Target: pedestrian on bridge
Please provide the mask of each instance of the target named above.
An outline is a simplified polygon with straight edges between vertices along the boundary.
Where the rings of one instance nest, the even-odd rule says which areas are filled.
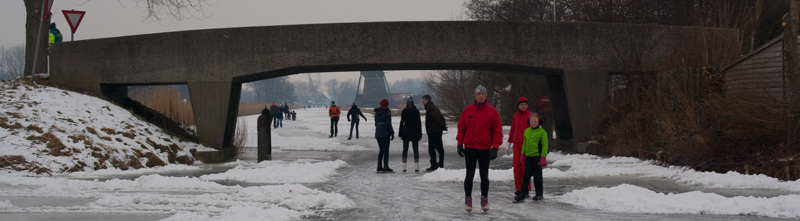
[[[394,139],[394,131],[391,122],[391,110],[388,108],[389,102],[386,98],[380,101],[380,107],[374,109],[375,114],[375,118],[374,120],[376,129],[375,130],[375,137],[378,143],[379,149],[378,162],[377,173],[390,173],[394,171],[390,168],[389,169],[388,163],[389,149],[390,141]]]
[[[360,138],[359,137],[359,129],[358,129],[360,118],[359,120],[359,115],[364,119],[366,123],[367,119],[363,114],[361,111],[354,102],[353,102],[347,114],[347,118],[348,122],[351,122],[350,133],[349,138],[348,136],[347,140],[351,140],[352,136],[354,127],[356,131],[356,139]],[[352,122],[351,119],[351,115],[352,117]]]
[[[472,199],[471,194],[476,167],[476,163],[479,168],[481,181],[481,209],[488,212],[489,170],[490,160],[496,159],[498,149],[502,142],[503,134],[499,114],[496,109],[489,105],[487,101],[487,91],[485,87],[479,85],[474,92],[475,99],[473,104],[467,106],[463,111],[458,121],[457,148],[458,155],[466,159],[466,177],[464,182],[465,198],[465,208],[467,212],[472,212]]]
[[[332,138],[338,135],[338,123],[340,115],[341,110],[337,105],[336,107],[335,101],[331,101],[331,106],[328,111],[329,111],[329,116],[331,119],[331,127],[330,131],[331,135],[330,134],[329,138]]]
[[[398,136],[399,135],[403,141],[403,145],[402,160],[403,164],[402,171],[406,173],[407,157],[409,142],[412,143],[415,168],[415,172],[419,172],[419,160],[418,145],[422,135],[420,112],[416,107],[412,98],[410,96],[408,99],[406,108],[402,110]]]

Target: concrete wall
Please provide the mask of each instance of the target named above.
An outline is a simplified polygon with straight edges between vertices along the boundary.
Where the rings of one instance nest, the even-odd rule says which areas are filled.
[[[468,69],[509,71],[550,76],[551,94],[564,94],[563,101],[553,98],[556,126],[577,141],[590,140],[594,115],[591,111],[603,98],[608,71],[663,70],[662,61],[688,45],[695,35],[705,31],[722,32],[734,39],[739,35],[735,30],[703,29],[684,27],[600,23],[444,21],[440,22],[395,22],[324,24],[236,28],[187,31],[68,42],[53,45],[51,49],[51,80],[56,84],[76,90],[102,94],[101,84],[108,92],[121,85],[160,84],[189,84],[200,140],[214,147],[229,146],[235,123],[236,106],[231,103],[238,102],[238,93],[241,83],[299,73],[339,71]],[[554,85],[562,84],[562,92],[554,91]]]

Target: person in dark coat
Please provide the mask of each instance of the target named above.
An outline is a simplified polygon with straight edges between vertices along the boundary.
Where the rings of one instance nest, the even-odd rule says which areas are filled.
[[[359,120],[359,115],[364,119],[366,123],[367,119],[363,114],[361,111],[354,102],[350,108],[350,109],[347,114],[347,118],[348,122],[351,122],[350,135],[347,139],[347,140],[351,140],[352,136],[353,128],[355,128],[356,132],[356,139],[360,138],[359,137],[359,132],[358,127],[360,119]],[[351,115],[352,117],[352,122],[351,119]]]
[[[283,112],[286,116],[287,121],[291,119],[291,111],[289,109],[288,103],[285,103],[283,107]]]
[[[278,123],[281,110],[275,103],[276,102],[272,102],[272,104],[270,108],[270,111],[272,119],[273,124],[273,128],[277,128],[278,127]]]
[[[379,148],[378,163],[377,172],[381,173],[388,172],[394,172],[388,165],[389,147],[390,141],[394,139],[394,132],[391,121],[391,111],[388,107],[389,103],[386,99],[380,100],[380,107],[374,109],[375,115],[375,137],[378,143]]]
[[[409,143],[410,141],[412,143],[415,168],[415,172],[419,172],[419,161],[418,144],[422,136],[421,119],[419,110],[415,107],[413,99],[409,97],[406,108],[402,112],[398,135],[403,139],[403,148],[402,157],[403,167],[402,171],[406,172],[407,155]]]
[[[426,131],[428,135],[430,160],[431,166],[424,171],[428,172],[434,171],[439,168],[443,168],[444,153],[442,137],[443,131],[447,130],[445,118],[444,118],[439,109],[433,102],[430,95],[424,95],[422,98],[422,103],[425,107],[426,113],[425,117],[426,121]],[[438,153],[438,162],[437,159],[437,151]]]

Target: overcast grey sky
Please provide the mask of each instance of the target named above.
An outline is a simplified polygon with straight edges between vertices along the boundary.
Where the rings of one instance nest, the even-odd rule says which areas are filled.
[[[304,0],[211,0],[213,6],[207,7],[205,13],[209,17],[202,20],[194,19],[180,21],[166,20],[160,23],[146,23],[142,20],[145,13],[131,0],[55,0],[51,11],[54,16],[52,20],[64,35],[64,41],[70,41],[70,29],[61,11],[75,9],[87,12],[75,34],[75,40],[80,40],[188,30],[256,26],[327,23],[399,21],[430,21],[463,20],[464,16],[463,0],[320,0],[316,1]],[[24,43],[26,14],[23,0],[1,0],[0,5],[0,45],[9,46]],[[390,82],[404,78],[419,77],[419,71],[393,71],[387,73],[387,78]],[[358,72],[320,74],[323,81],[332,78],[342,80],[358,78]],[[307,74],[291,76],[292,80],[307,81]]]

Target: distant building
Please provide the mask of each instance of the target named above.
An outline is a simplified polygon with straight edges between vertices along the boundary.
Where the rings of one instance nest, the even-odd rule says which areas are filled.
[[[766,96],[777,100],[784,101],[788,98],[786,89],[787,83],[787,69],[785,65],[784,44],[784,40],[782,36],[770,41],[723,68],[725,75],[724,74],[725,90],[731,92],[756,88]]]

